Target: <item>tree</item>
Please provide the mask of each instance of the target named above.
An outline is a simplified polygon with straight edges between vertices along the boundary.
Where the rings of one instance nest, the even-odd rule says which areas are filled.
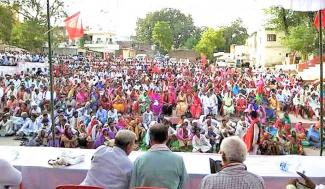
[[[8,44],[10,42],[11,34],[13,27],[14,20],[14,16],[11,10],[6,6],[4,6],[0,4],[0,41],[4,41],[3,42]]]
[[[291,11],[293,10],[287,10],[283,8],[279,7],[273,7],[265,10],[266,13],[269,17],[267,25],[268,27],[284,32],[286,36],[288,36],[290,31],[290,27],[295,27],[301,24],[301,22],[308,18],[310,19],[310,13]]]
[[[186,41],[191,35],[195,30],[195,29],[192,17],[189,14],[188,16],[182,13],[176,9],[166,8],[159,11],[153,12],[148,13],[145,18],[141,19],[142,18],[138,19],[137,24],[136,30],[137,40],[140,42],[152,43],[152,35],[153,29],[156,23],[160,21],[168,22],[172,31],[173,37],[173,45],[176,49],[184,45]]]
[[[221,49],[225,52],[229,52],[230,50],[230,46],[233,44],[239,45],[243,45],[245,44],[248,37],[247,30],[243,25],[243,21],[240,19],[236,19],[236,20],[232,22],[229,26],[225,26],[224,29],[224,33],[225,45],[223,49]]]
[[[193,32],[192,32],[190,37],[186,40],[183,46],[184,47],[187,49],[193,49],[199,41],[203,32],[207,30],[207,28],[203,27],[202,28],[196,27],[195,28]]]
[[[22,15],[24,18],[22,23],[15,23],[12,30],[10,44],[32,51],[39,51],[41,47],[46,44],[47,40],[47,14],[46,1],[42,0],[27,0],[19,1],[3,0],[2,2],[6,4],[10,9],[14,13],[18,15]],[[64,10],[64,4],[62,0],[52,0],[50,6],[50,14],[52,26],[60,19],[67,16]],[[52,34],[52,38],[53,46],[57,46],[60,42],[64,41],[64,38],[57,27],[51,30]]]
[[[307,26],[303,24],[304,25],[299,25],[290,29],[289,34],[287,37],[283,39],[283,44],[291,50],[293,51],[297,51],[301,53],[303,60],[306,60],[308,55],[312,53],[313,52],[315,48],[316,36],[316,30],[312,27],[307,27]]]
[[[173,38],[172,31],[168,22],[160,21],[158,21],[155,25],[153,29],[152,36],[152,41],[157,44],[158,44],[161,49],[165,52],[168,52],[171,48],[173,44]]]
[[[197,45],[194,48],[196,52],[201,53],[206,55],[207,57],[212,58],[213,53],[215,49],[219,48],[223,48],[225,44],[225,41],[223,36],[224,30],[222,29],[214,30],[216,29],[210,28],[208,30],[203,33],[201,38]]]
[[[39,22],[43,24],[47,24],[47,8],[46,1],[44,0],[14,0],[16,1],[8,0],[3,0],[3,2],[10,6],[11,6],[12,11],[23,16],[25,20],[30,20]],[[67,15],[64,9],[64,4],[63,0],[52,0],[50,4],[50,15],[52,23],[54,23],[63,18],[67,16]]]
[[[40,51],[42,47],[45,43],[47,38],[46,32],[46,28],[44,25],[40,25],[38,22],[34,21],[25,21],[22,23],[16,23],[13,29],[11,39],[11,44],[25,49],[31,51]]]

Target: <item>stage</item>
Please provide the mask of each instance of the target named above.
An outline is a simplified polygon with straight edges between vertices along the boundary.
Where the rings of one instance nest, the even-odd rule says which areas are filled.
[[[62,184],[80,184],[86,175],[87,171],[90,167],[91,162],[91,158],[95,150],[81,149],[49,148],[51,147],[28,147],[0,146],[0,157],[8,160],[18,169],[22,172],[24,189],[55,189],[55,186]],[[245,162],[248,168],[248,170],[263,177],[267,188],[270,189],[277,189],[284,188],[289,178],[299,177],[294,171],[305,171],[305,174],[318,184],[325,184],[325,165],[324,163],[325,157],[315,156],[256,156],[250,155]],[[189,176],[189,180],[186,189],[198,189],[201,181],[204,176],[210,173],[209,158],[220,159],[220,155],[214,154],[182,153],[177,153],[184,158],[186,168]],[[85,161],[79,164],[61,168],[52,168],[48,163],[48,159],[55,159],[60,156],[64,152],[68,152],[72,154],[83,154],[85,157]],[[289,172],[280,171],[280,164],[283,160],[289,163]],[[134,152],[128,157],[133,161],[144,152]]]

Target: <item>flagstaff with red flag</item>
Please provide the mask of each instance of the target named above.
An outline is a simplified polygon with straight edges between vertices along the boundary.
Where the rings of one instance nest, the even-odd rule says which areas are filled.
[[[78,12],[72,15],[73,16],[67,17],[64,21],[65,25],[69,38],[70,39],[72,40],[83,37],[84,33],[84,31],[81,19],[79,19],[80,17],[80,12]]]

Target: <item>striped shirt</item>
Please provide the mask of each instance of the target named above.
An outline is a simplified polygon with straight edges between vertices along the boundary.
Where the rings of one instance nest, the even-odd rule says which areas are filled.
[[[261,177],[249,172],[246,170],[246,166],[244,164],[236,163],[232,163],[234,164],[229,164],[229,166],[225,168],[224,168],[219,172],[215,174],[209,175],[205,177],[204,178],[201,183],[201,189],[264,189],[265,187],[263,179]]]

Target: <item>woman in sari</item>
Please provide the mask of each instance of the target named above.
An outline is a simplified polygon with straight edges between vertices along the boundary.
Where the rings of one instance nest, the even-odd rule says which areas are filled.
[[[86,130],[86,128],[84,124],[82,122],[80,125],[79,123],[77,127],[78,135],[78,143],[80,147],[87,147],[88,141],[87,139],[88,137]]]
[[[139,114],[139,109],[140,111],[139,104],[138,100],[139,96],[136,90],[134,88],[131,92],[130,96],[130,100],[131,112],[134,114]]]
[[[296,123],[295,127],[295,131],[298,138],[298,139],[303,140],[307,139],[306,138],[306,133],[305,129],[302,125],[302,122],[297,122],[299,123]]]
[[[192,99],[192,104],[190,110],[193,118],[199,118],[202,112],[202,106],[201,99],[199,98],[197,93],[195,92]]]
[[[113,106],[115,110],[116,108],[117,112],[122,113],[125,111],[125,100],[122,95],[122,92],[118,91],[116,97],[115,95],[115,99],[113,101]]]
[[[118,114],[118,119],[116,127],[118,130],[125,129],[127,126],[127,122],[121,114]]]
[[[133,131],[136,135],[136,141],[141,141],[141,139],[142,139],[145,132],[145,129],[141,127],[141,123],[139,118],[137,118],[133,120],[128,123],[127,128],[129,130]]]
[[[168,103],[171,105],[175,105],[176,103],[176,95],[175,86],[174,88],[173,84],[172,82],[168,88]]]
[[[177,98],[176,113],[177,116],[180,117],[183,115],[185,115],[185,114],[188,110],[188,105],[186,95],[182,92],[184,91],[180,91],[180,92]]]
[[[146,91],[142,93],[139,98],[139,102],[140,112],[141,114],[145,112],[148,108],[150,105],[150,98],[148,96]]]
[[[65,127],[64,132],[61,137],[62,145],[66,148],[76,148],[78,144],[77,138],[73,133],[71,128],[69,124],[66,124]]]
[[[158,91],[156,90],[155,90],[152,95],[151,98],[151,108],[150,108],[155,116],[161,115],[160,114],[162,110],[162,106],[161,97]]]
[[[108,110],[110,105],[110,103],[107,97],[103,96],[101,96],[100,101],[100,106],[104,107],[103,108],[103,109]]]
[[[76,105],[78,109],[79,108],[85,105],[88,99],[88,93],[84,90],[86,89],[81,89],[77,92],[76,97],[76,103],[77,101]]]
[[[49,133],[48,138],[48,146],[51,147],[60,147],[60,143],[61,135],[61,133],[62,135],[61,130],[59,126],[56,126],[54,129],[55,137],[53,142],[53,138],[52,135],[53,133],[51,132]]]
[[[288,150],[290,154],[295,154],[302,155],[304,154],[303,147],[301,143],[301,141],[297,136],[295,131],[292,131],[291,134],[291,136],[288,143]]]
[[[94,144],[94,149],[95,149],[102,145],[113,146],[114,142],[112,144],[112,140],[115,140],[111,138],[110,139],[109,133],[107,128],[103,128],[99,134],[97,138],[96,136],[96,140]]]

